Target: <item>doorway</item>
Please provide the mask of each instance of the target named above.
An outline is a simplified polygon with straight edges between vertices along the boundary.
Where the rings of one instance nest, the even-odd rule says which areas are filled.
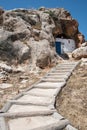
[[[55,46],[57,54],[61,55],[61,42],[56,41],[55,44]]]

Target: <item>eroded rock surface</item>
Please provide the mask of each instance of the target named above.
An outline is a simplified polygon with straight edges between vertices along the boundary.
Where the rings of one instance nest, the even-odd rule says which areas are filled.
[[[81,47],[76,49],[76,50],[73,51],[72,56],[76,59],[87,58],[87,42],[83,43]]]
[[[70,38],[75,40],[77,47],[81,45],[84,40],[84,36],[79,32],[78,27],[78,22],[74,19],[72,17],[70,13],[64,9],[62,8],[55,8],[51,9],[41,8],[37,10],[20,9],[16,9],[7,11],[5,11],[2,9],[0,9],[0,54],[2,58],[3,52],[5,56],[6,54],[7,60],[8,58],[10,62],[16,60],[20,63],[22,63],[26,60],[28,60],[30,64],[34,64],[34,66],[39,66],[37,67],[43,68],[49,65],[50,64],[56,64],[60,58],[59,57],[56,53],[55,48],[55,38],[58,37]]]

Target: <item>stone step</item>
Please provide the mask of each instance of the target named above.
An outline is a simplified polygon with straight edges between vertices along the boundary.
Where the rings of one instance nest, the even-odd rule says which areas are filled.
[[[62,75],[67,76],[69,77],[71,74],[71,72],[51,72],[47,74],[50,75],[61,75],[64,76]]]
[[[63,82],[56,83],[50,82],[41,82],[33,87],[37,88],[50,89],[52,88],[53,89],[60,87],[62,87],[67,83]]]
[[[45,110],[37,111],[35,111],[31,112],[33,111],[29,112],[16,112],[10,113],[12,112],[8,113],[10,112],[2,113],[0,114],[0,118],[4,117],[5,118],[9,119],[9,118],[13,119],[16,118],[29,117],[42,116],[52,115],[55,111],[56,112],[55,108],[54,110],[47,110],[43,111]],[[1,122],[0,124],[1,126]]]
[[[42,79],[42,81],[47,82],[65,82],[65,79],[57,79],[49,78],[46,78]]]
[[[67,68],[71,69],[69,68],[74,68],[74,66],[64,65],[58,65],[60,66],[56,66],[55,69],[62,68],[69,69]]]
[[[71,67],[69,68],[73,67],[72,68],[76,67],[76,64],[71,65],[69,64],[60,64],[58,65],[54,68],[64,67],[68,67],[66,68]]]
[[[71,67],[65,66],[62,66],[54,68],[57,70],[61,69],[70,70],[74,70],[75,66]]]
[[[60,69],[56,70],[50,71],[54,73],[60,72],[63,73],[61,72],[65,73],[63,72],[69,72],[73,70],[67,70]]]
[[[64,61],[65,62],[59,64],[63,64],[72,65],[75,65],[79,63],[77,62],[69,62],[71,61],[67,62]]]
[[[42,111],[50,111],[50,108],[45,106],[29,105],[19,105],[13,104],[9,110],[8,113],[16,113],[23,112],[21,113],[25,112],[29,112],[27,113],[31,112],[30,113]],[[23,103],[25,101],[20,101],[20,103]],[[14,102],[14,103],[18,103],[16,102],[18,101]]]
[[[75,65],[63,64],[59,64],[54,68],[65,67],[74,67]]]
[[[57,78],[55,77],[62,78],[68,78],[68,73],[67,75],[63,73],[49,73],[49,74],[45,76],[48,77],[46,76],[50,77],[52,77],[50,76]]]
[[[29,92],[25,93],[25,95],[19,98],[17,101],[22,103],[22,102],[25,102],[27,104],[29,103],[29,104],[32,104],[32,105],[39,105],[40,106],[40,105],[47,106],[51,104],[53,104],[54,98],[51,95],[46,95],[47,93],[45,94],[43,93],[44,91],[41,91],[42,93],[40,93],[40,91],[39,92],[37,92],[35,90],[34,91],[31,91],[28,93]],[[42,94],[44,94],[42,95]],[[42,89],[41,89],[42,90]],[[43,90],[44,90],[44,89]],[[55,90],[54,90],[55,91]],[[40,94],[39,93],[40,93]],[[44,95],[44,96],[43,96]],[[46,96],[45,95],[46,95]]]
[[[54,71],[60,71],[58,70],[63,71],[73,71],[74,68],[66,68],[58,67],[60,68],[55,68]]]
[[[55,75],[51,76],[53,75],[49,75],[43,78],[45,78],[50,79],[48,78],[57,79],[62,79],[67,80],[68,78],[68,76],[60,76],[58,75],[59,76]]]
[[[54,97],[56,94],[61,88],[62,87],[59,87],[55,89],[44,89],[36,88],[32,89],[24,94],[37,96],[41,97],[39,96],[46,97]],[[46,99],[46,98],[45,97],[45,99]]]
[[[75,65],[67,64],[60,64],[58,65],[54,68],[63,67],[73,67],[77,65],[73,64]]]
[[[43,130],[43,128],[49,125],[50,126],[51,126],[52,123],[54,127],[55,122],[57,125],[57,126],[60,125],[60,120],[57,119],[52,117],[53,116],[38,116],[36,117],[28,117],[22,118],[12,119],[8,120],[8,125],[10,130]],[[69,122],[68,120],[66,123],[66,125],[63,126],[65,126],[70,123]],[[50,128],[51,127],[48,128],[48,129],[44,129],[47,130]],[[62,119],[61,122],[62,124]],[[57,129],[56,127],[55,130]],[[65,124],[65,122],[63,123]],[[52,130],[51,128],[50,130]]]
[[[60,64],[54,68],[74,68],[76,66],[74,65],[60,65]]]

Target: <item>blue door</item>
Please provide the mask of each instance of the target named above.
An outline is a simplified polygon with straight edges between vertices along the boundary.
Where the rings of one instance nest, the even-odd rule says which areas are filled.
[[[61,42],[55,42],[56,52],[59,54],[61,54]]]

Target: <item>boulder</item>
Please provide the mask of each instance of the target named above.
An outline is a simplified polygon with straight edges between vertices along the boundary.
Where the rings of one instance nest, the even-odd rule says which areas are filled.
[[[79,33],[75,35],[76,46],[77,48],[81,47],[82,43],[85,41],[84,37],[85,36],[80,33]]]
[[[42,51],[36,62],[36,66],[37,66],[43,69],[51,64],[51,57],[49,53],[50,52],[44,52]]]
[[[87,46],[87,42],[84,42],[84,44],[83,42],[81,46],[83,47]]]
[[[72,56],[73,57],[76,59],[87,58],[87,46],[83,47],[81,47],[73,51]]]
[[[23,62],[25,60],[29,59],[29,58],[31,54],[31,49],[28,47],[30,46],[28,46],[19,40],[17,41],[16,41],[12,43],[12,47],[13,47],[11,51],[12,54],[17,57],[19,62]]]
[[[6,51],[7,52],[11,55],[14,56],[12,57],[18,59],[19,62],[23,62],[24,60],[29,59],[30,55],[30,49],[28,45],[27,47],[27,44],[26,39],[30,39],[29,38],[30,33],[27,31],[23,31],[20,33],[11,33],[13,32],[9,33],[8,31],[0,30],[1,37],[0,42],[0,52],[3,51],[4,55]]]
[[[47,66],[52,64],[54,58],[55,59],[56,59],[54,63],[55,65],[57,62],[57,57],[58,59],[57,55],[56,55],[54,50],[52,50],[54,49],[50,47],[50,42],[49,44],[48,40],[44,39],[45,40],[35,41],[33,40],[35,39],[31,39],[31,41],[29,41],[29,44],[31,48],[31,52],[32,64],[41,68],[45,68]]]

